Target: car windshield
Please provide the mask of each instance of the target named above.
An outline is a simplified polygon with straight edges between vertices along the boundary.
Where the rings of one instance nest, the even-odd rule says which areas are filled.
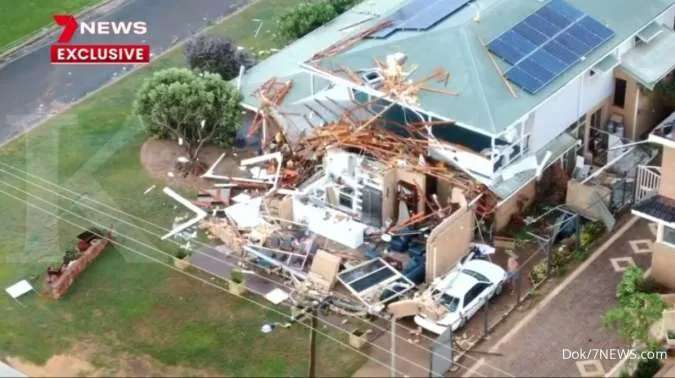
[[[468,269],[463,269],[462,272],[463,273],[468,275],[472,277],[481,282],[489,282],[488,278],[481,274],[472,270]]]
[[[445,307],[450,313],[456,312],[459,304],[459,299],[457,298],[444,293],[440,297],[439,303]],[[436,296],[440,294],[440,292],[438,291],[434,291],[433,295]]]

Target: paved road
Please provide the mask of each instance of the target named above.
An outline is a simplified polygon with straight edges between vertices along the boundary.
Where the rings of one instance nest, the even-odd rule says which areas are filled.
[[[589,370],[586,376],[602,376],[620,361],[603,359],[596,355],[577,361],[563,358],[563,349],[576,350],[582,349],[586,350],[618,348],[628,350],[629,345],[618,337],[615,331],[603,327],[601,319],[604,313],[616,303],[616,286],[621,279],[622,273],[615,270],[611,259],[629,259],[646,270],[651,264],[651,253],[635,253],[629,241],[642,240],[651,240],[654,236],[646,221],[640,220],[632,226],[583,271],[534,317],[509,340],[497,349],[504,355],[486,358],[487,364],[500,368],[516,376],[583,376],[581,365],[586,364],[588,370],[598,368],[592,374]],[[494,375],[495,371],[484,365],[466,376]],[[500,337],[493,337],[484,347],[489,348],[491,343],[499,342]]]
[[[0,362],[0,377],[11,377],[15,378],[20,377],[27,377],[27,376],[15,369],[6,364],[1,361]]]
[[[64,106],[81,98],[88,93],[99,88],[115,76],[132,67],[112,66],[53,65],[49,63],[50,55],[49,46],[50,40],[48,44],[44,44],[28,54],[5,65],[0,69],[0,143],[29,128]],[[129,0],[111,10],[105,10],[106,14],[91,16],[111,21],[140,20],[148,22],[148,34],[144,36],[113,37],[91,36],[75,36],[73,43],[133,43],[150,43],[152,56],[156,56],[177,42],[188,37],[204,27],[208,23],[227,15],[246,4],[249,0]]]

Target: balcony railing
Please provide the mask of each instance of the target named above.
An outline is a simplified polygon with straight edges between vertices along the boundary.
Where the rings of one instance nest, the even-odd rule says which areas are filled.
[[[637,204],[655,195],[659,192],[661,181],[660,167],[656,166],[650,166],[640,165],[637,170],[635,194],[634,204]]]

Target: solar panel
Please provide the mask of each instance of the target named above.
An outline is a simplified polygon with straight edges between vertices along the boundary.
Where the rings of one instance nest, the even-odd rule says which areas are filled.
[[[467,5],[471,0],[411,0],[407,4],[396,11],[389,19],[394,24],[370,35],[369,38],[383,39],[388,37],[398,31],[423,31],[429,29]]]
[[[471,0],[439,0],[422,10],[416,15],[405,22],[405,30],[426,30],[430,28],[457,11],[466,5]]]
[[[526,91],[532,94],[536,93],[591,52],[614,36],[614,32],[598,21],[580,11],[563,0],[553,0],[510,29],[493,39],[488,45],[489,50],[513,66],[504,74],[507,78]]]

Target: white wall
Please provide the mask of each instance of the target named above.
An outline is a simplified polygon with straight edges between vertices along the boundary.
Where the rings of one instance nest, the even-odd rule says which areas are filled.
[[[660,23],[672,29],[675,28],[675,6],[673,7],[672,7],[667,11],[660,17],[656,20]]]
[[[618,56],[621,57],[628,52],[634,47],[635,43],[634,39],[630,38],[619,45],[617,49],[618,51]]]
[[[612,71],[605,73],[597,72],[592,76],[589,74],[584,75],[584,85],[580,111],[582,114],[590,112],[609,97],[613,95],[614,89],[614,75]]]
[[[563,132],[582,115],[591,111],[613,94],[614,77],[612,72],[604,73],[598,72],[591,76],[588,72],[572,82],[538,108],[534,116],[534,129],[532,133],[530,148],[534,152],[540,149]]]
[[[580,117],[577,116],[579,92],[581,81],[579,78],[571,82],[556,94],[544,103],[536,110],[534,120],[534,129],[531,137],[530,148],[531,152],[536,152],[562,133],[575,121]]]

